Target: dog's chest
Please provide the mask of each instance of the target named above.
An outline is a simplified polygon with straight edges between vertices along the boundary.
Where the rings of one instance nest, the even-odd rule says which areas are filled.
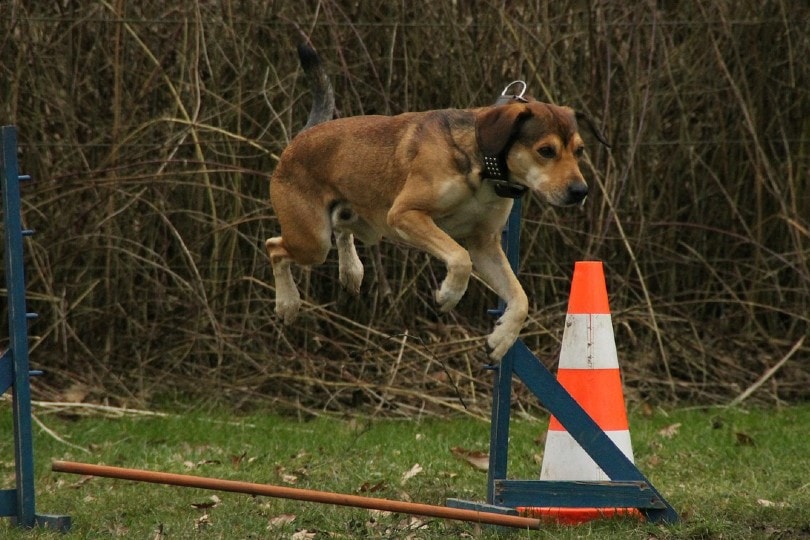
[[[485,235],[499,232],[505,224],[512,206],[512,200],[498,197],[489,186],[482,186],[473,196],[465,198],[439,217],[434,218],[436,225],[453,238],[457,240],[478,235]]]

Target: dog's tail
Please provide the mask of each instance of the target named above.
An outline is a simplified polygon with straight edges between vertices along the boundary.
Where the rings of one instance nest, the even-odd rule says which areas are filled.
[[[303,41],[297,47],[300,62],[306,76],[313,101],[307,122],[303,129],[303,131],[317,124],[332,120],[335,114],[335,106],[334,91],[330,80],[317,53],[310,43]]]

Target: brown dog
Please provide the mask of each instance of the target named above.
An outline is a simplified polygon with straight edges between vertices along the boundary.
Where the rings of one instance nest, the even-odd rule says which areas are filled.
[[[345,118],[319,124],[299,134],[285,150],[270,182],[270,198],[281,228],[281,235],[265,242],[272,265],[276,290],[276,312],[289,325],[297,315],[302,302],[289,266],[323,264],[336,236],[340,283],[355,295],[359,292],[364,270],[354,246],[354,236],[366,243],[376,243],[383,237],[404,242],[444,261],[448,273],[434,296],[442,312],[453,309],[465,292],[472,270],[506,302],[507,307],[487,340],[492,360],[500,360],[516,339],[528,314],[528,298],[512,271],[501,247],[500,236],[514,202],[498,194],[504,187],[527,188],[556,206],[582,204],[589,190],[577,163],[584,150],[573,109],[544,103],[514,101],[505,105],[465,110],[441,110],[386,116],[365,116]]]

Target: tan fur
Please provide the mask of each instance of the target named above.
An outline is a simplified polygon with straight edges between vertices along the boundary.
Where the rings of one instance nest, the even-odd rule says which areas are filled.
[[[471,110],[443,110],[392,116],[361,116],[330,121],[301,132],[285,150],[271,180],[270,197],[281,228],[281,236],[268,239],[266,245],[276,282],[276,311],[289,325],[298,314],[301,301],[289,264],[312,265],[324,263],[336,235],[339,256],[340,282],[353,293],[358,294],[364,271],[354,247],[354,235],[366,243],[375,243],[383,237],[408,243],[444,261],[448,273],[435,296],[442,312],[452,309],[464,294],[472,270],[507,303],[507,308],[487,341],[493,360],[499,360],[516,339],[529,311],[526,294],[511,270],[499,243],[513,200],[497,197],[490,182],[481,178],[483,154],[498,154],[510,140],[513,144],[506,158],[511,182],[524,185],[550,203],[562,206],[581,203],[588,190],[576,160],[583,146],[572,109],[532,101]]]

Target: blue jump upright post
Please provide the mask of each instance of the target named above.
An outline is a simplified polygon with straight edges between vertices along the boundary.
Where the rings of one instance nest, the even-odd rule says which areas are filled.
[[[65,531],[70,529],[70,517],[64,516],[38,515],[35,510],[34,472],[31,417],[30,376],[28,349],[28,321],[38,316],[26,310],[25,281],[23,259],[23,237],[30,236],[34,231],[22,229],[20,189],[19,182],[31,179],[18,173],[16,131],[13,126],[3,126],[2,131],[2,153],[0,157],[0,181],[4,226],[4,241],[5,275],[8,305],[9,347],[0,357],[0,395],[11,389],[12,401],[15,477],[15,488],[0,490],[0,517],[10,517],[20,526],[28,528],[39,526]]]
[[[486,503],[453,499],[446,500],[447,506],[485,511],[516,514],[518,507],[543,508],[636,508],[648,521],[670,523],[679,521],[678,514],[634,465],[519,338],[498,364],[490,366],[494,373],[493,396],[491,415],[490,450]],[[517,377],[557,419],[572,437],[611,480],[587,482],[583,481],[507,480],[509,427],[513,377]],[[509,263],[516,275],[519,269],[519,253],[522,201],[517,195],[502,235],[502,244]],[[501,298],[497,309],[491,311],[496,316],[502,315],[506,306]],[[496,104],[510,101],[514,96],[507,95],[509,85]]]

